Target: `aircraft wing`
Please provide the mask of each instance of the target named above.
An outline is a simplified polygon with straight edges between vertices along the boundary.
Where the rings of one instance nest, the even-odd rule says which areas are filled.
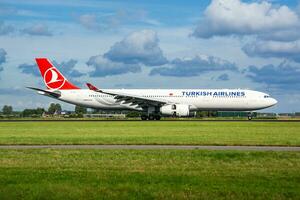
[[[132,106],[137,105],[143,108],[143,107],[154,106],[158,106],[170,103],[171,102],[169,102],[154,98],[149,98],[138,95],[129,94],[120,92],[115,92],[108,90],[101,90],[89,83],[87,83],[87,85],[89,89],[94,91],[97,92],[114,96],[114,97],[117,101],[118,102],[122,102],[125,104],[129,104]]]
[[[62,95],[61,94],[59,91],[52,91],[54,92],[50,91],[41,89],[32,87],[28,87],[26,88],[38,91],[39,94],[46,95],[51,97],[58,98]]]

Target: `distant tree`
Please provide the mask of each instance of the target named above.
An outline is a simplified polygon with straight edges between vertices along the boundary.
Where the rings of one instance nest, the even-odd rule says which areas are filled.
[[[61,105],[57,103],[56,105],[55,103],[55,109],[56,107],[55,111],[58,113],[61,113],[62,109]]]
[[[208,111],[208,117],[217,117],[217,111]]]
[[[12,114],[13,110],[12,106],[4,105],[2,109],[2,111],[4,115],[8,115]]]
[[[57,103],[58,104],[52,103],[51,103],[48,109],[48,113],[50,114],[54,114],[55,112],[60,113],[62,110],[61,105]]]
[[[54,114],[56,109],[55,103],[51,103],[48,109],[48,113],[50,114]]]
[[[213,117],[217,117],[218,116],[218,112],[216,111],[211,111],[210,116]]]
[[[208,116],[208,112],[206,111],[197,111],[196,116],[197,117],[202,118],[203,117],[207,117]]]
[[[75,108],[75,113],[78,114],[86,114],[87,112],[87,108],[85,107],[80,106],[76,105]]]
[[[217,117],[217,111],[197,111],[196,113],[196,117],[202,118],[205,117]]]
[[[39,108],[35,109],[24,109],[22,112],[21,116],[24,117],[31,117],[35,116],[36,117],[40,117],[44,112],[45,111],[44,108]]]
[[[128,112],[126,115],[127,118],[137,118],[141,116],[140,112],[134,111],[130,111],[132,112]]]
[[[22,117],[30,117],[33,113],[33,109],[24,109],[22,112]]]
[[[36,111],[36,113],[34,114],[41,115],[45,112],[45,109],[43,108],[37,108]]]

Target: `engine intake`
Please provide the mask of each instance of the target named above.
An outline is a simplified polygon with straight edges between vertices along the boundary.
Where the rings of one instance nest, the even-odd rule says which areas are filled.
[[[161,114],[165,115],[178,116],[180,117],[185,116],[189,116],[190,112],[190,107],[189,105],[181,104],[172,104],[168,105],[165,105],[160,108],[160,110]]]

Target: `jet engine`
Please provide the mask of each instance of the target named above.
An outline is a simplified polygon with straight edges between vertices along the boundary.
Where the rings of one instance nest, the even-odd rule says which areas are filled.
[[[170,105],[165,105],[160,108],[160,110],[161,114],[165,115],[178,116],[180,117],[185,116],[189,116],[190,112],[190,107],[189,105],[181,104],[168,104]]]

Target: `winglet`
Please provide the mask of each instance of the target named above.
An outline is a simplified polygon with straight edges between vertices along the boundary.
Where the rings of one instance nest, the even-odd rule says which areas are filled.
[[[95,86],[89,83],[86,83],[86,84],[89,89],[97,92],[101,92],[102,91]]]

